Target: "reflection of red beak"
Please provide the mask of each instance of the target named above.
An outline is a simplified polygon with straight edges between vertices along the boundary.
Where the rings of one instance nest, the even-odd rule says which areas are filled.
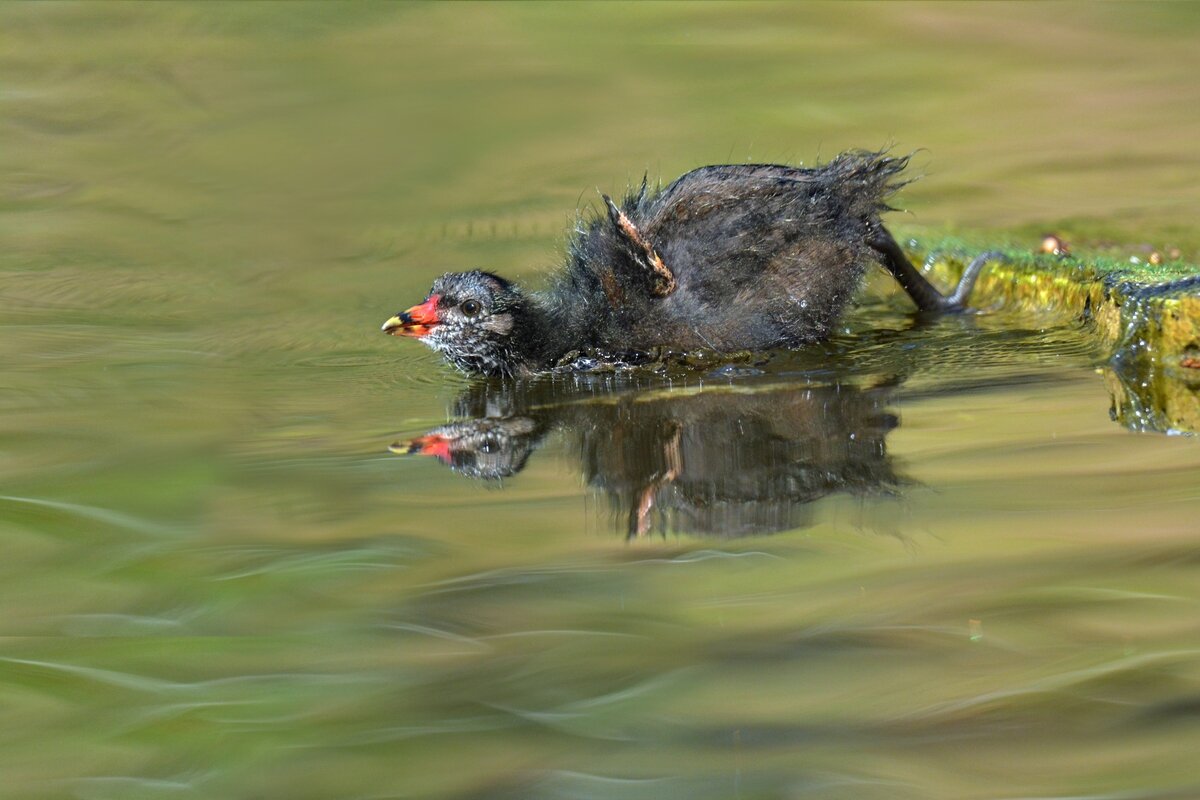
[[[418,338],[426,335],[436,326],[441,323],[437,310],[440,295],[433,294],[422,304],[415,306],[388,319],[382,327],[382,332],[396,336],[409,336]]]
[[[429,434],[404,442],[398,442],[388,447],[391,452],[403,454],[415,454],[433,456],[446,464],[451,464],[451,441],[448,437],[437,434]]]

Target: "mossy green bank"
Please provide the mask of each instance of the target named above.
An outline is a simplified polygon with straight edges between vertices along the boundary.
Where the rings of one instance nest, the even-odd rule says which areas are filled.
[[[1096,335],[1109,354],[1102,366],[1113,401],[1113,417],[1135,431],[1200,432],[1200,266],[1167,249],[1165,254],[1148,246],[1112,247],[1106,252],[1055,254],[1036,251],[1041,239],[1007,243],[998,249],[964,237],[907,238],[908,251],[940,285],[952,285],[971,258],[984,250],[1000,250],[1005,258],[988,266],[980,278],[972,296],[972,306],[985,311],[1002,309],[1059,315],[1079,321]]]

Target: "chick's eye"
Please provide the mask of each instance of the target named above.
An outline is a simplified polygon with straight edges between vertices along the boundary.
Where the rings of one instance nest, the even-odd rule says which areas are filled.
[[[480,312],[482,307],[480,302],[476,300],[467,300],[461,304],[461,310],[464,315],[470,317],[476,316]]]

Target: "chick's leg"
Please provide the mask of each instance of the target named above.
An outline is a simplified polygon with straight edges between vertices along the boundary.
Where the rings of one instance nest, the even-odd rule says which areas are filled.
[[[895,240],[885,228],[879,227],[874,236],[868,243],[879,254],[884,267],[891,273],[912,299],[920,311],[931,312],[957,312],[965,310],[967,298],[984,266],[990,261],[1004,259],[1001,253],[990,251],[977,256],[965,269],[960,280],[953,293],[947,297],[934,287],[909,260]]]

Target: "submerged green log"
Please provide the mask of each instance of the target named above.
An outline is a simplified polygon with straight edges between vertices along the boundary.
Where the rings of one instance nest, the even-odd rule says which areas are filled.
[[[984,310],[1001,308],[1064,315],[1086,324],[1110,351],[1103,369],[1113,403],[1113,418],[1132,430],[1177,433],[1200,433],[1200,266],[1154,253],[1124,258],[1059,255],[1007,248],[1005,262],[990,264],[981,276],[972,295],[971,305]],[[909,255],[924,262],[926,272],[942,285],[952,285],[973,256],[983,249],[954,238],[935,241],[908,240]]]

